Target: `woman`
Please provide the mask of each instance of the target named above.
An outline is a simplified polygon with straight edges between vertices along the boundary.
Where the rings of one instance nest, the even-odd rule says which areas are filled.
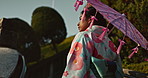
[[[84,11],[82,11],[82,13],[80,17],[80,21],[78,24],[78,28],[80,32],[76,35],[72,43],[71,48],[67,57],[67,65],[64,71],[62,78],[122,78],[123,76],[121,61],[119,55],[116,54],[116,48],[112,42],[107,36],[107,33],[102,39],[102,40],[99,38],[102,33],[103,33],[103,29],[105,28],[106,22],[102,15],[97,12],[96,12],[95,8],[91,7],[86,8],[89,10],[85,11],[85,16],[83,18],[83,13]],[[94,20],[93,25],[94,26],[90,26],[90,25],[92,21],[91,17],[94,16],[96,17],[98,21]]]

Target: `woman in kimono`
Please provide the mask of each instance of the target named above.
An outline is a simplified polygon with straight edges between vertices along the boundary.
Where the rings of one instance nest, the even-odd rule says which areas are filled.
[[[96,9],[91,6],[92,7],[88,7],[84,17],[83,16],[84,11],[82,11],[82,13],[80,16],[80,21],[78,24],[79,33],[76,35],[72,43],[71,48],[68,54],[67,58],[67,62],[66,67],[63,74],[62,78],[123,78],[123,74],[120,57],[116,52],[116,48],[112,41],[108,38],[107,34],[106,33],[102,40],[98,37],[103,33],[104,26],[106,25],[106,21],[103,17],[99,12],[96,12]],[[91,27],[90,25],[92,21],[91,15],[96,17],[98,21],[94,20],[93,24]]]

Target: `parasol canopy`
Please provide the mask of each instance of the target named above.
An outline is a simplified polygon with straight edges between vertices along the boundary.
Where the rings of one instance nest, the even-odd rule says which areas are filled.
[[[109,21],[109,23],[110,23],[115,26],[115,27],[121,31],[127,36],[142,47],[147,50],[148,50],[148,42],[144,37],[134,26],[125,16],[125,15],[118,12],[112,8],[104,4],[98,0],[87,0],[87,2],[91,4],[100,14],[102,14],[105,19]]]

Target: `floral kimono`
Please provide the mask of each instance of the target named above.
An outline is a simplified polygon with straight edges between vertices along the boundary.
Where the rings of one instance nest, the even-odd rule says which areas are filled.
[[[62,78],[123,78],[123,74],[120,57],[116,52],[116,48],[112,41],[107,37],[107,33],[104,37],[103,40],[100,40],[99,37],[103,31],[101,30],[105,27],[95,25],[90,28],[92,29],[88,28],[84,31],[83,32],[79,32],[75,37],[72,43],[71,48],[67,57],[67,62],[66,67],[63,74]],[[113,62],[116,64],[114,65],[112,64],[114,63],[110,64],[114,66],[115,67],[109,67],[108,64],[112,62]],[[111,68],[111,71],[109,71],[109,68]],[[113,72],[114,70],[114,74]]]

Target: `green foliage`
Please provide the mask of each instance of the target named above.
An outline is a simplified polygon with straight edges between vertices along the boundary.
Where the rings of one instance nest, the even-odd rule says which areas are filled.
[[[139,17],[139,21],[144,25],[148,25],[148,22],[145,21],[148,21],[148,17],[147,19],[148,15],[147,12],[148,14],[148,8],[147,10],[148,6],[148,0],[143,0],[138,4],[137,2],[137,8],[136,13],[137,11],[137,16]]]
[[[65,24],[63,19],[61,15],[55,10],[49,7],[41,6],[43,7],[39,7],[35,9],[32,15],[32,23],[31,23],[33,28],[38,36],[38,40],[40,41],[40,45],[44,45],[47,44],[52,43],[53,47],[56,52],[58,52],[57,45],[58,44],[63,41],[66,37],[67,34]]]
[[[147,73],[148,75],[148,62],[143,62],[141,63],[129,64],[123,64],[123,68],[130,69],[136,71],[142,72],[143,73]]]
[[[115,1],[107,0],[99,0],[109,6],[112,6],[110,5],[114,4]]]

